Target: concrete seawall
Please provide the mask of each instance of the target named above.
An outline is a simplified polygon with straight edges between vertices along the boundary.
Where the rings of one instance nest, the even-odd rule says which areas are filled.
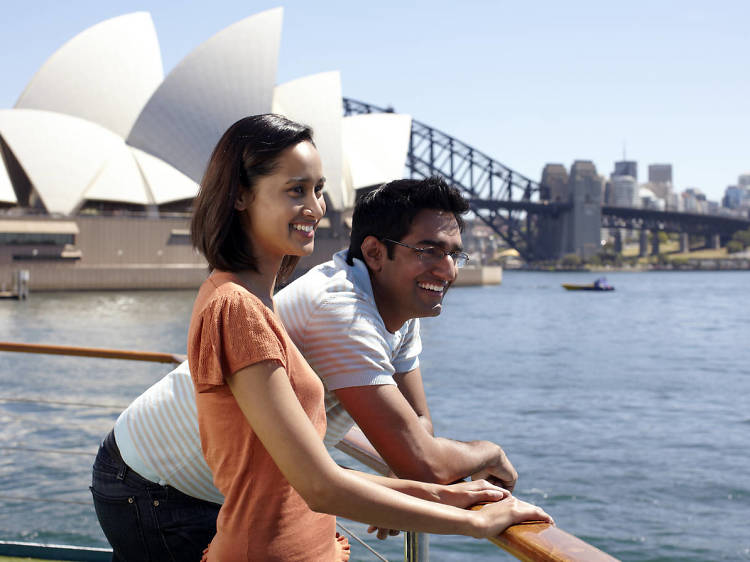
[[[4,217],[5,231],[33,232],[58,231],[61,227],[75,233],[75,239],[70,243],[53,245],[31,241],[24,244],[14,243],[0,246],[0,290],[13,290],[16,272],[21,269],[29,272],[28,286],[31,293],[41,291],[184,289],[197,289],[208,274],[206,262],[190,245],[188,217],[83,216],[66,218],[34,217]],[[346,246],[348,240],[326,228],[320,228],[313,254],[301,260],[297,268],[298,275],[317,264],[329,260],[332,254]],[[498,284],[502,281],[502,269],[497,266],[467,267],[460,270],[455,286]]]
[[[461,269],[457,278],[453,285],[459,286],[494,285],[501,284],[502,280],[502,267],[498,266],[478,266],[476,267],[466,267]]]

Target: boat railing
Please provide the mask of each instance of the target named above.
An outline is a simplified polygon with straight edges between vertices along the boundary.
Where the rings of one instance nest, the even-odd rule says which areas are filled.
[[[553,525],[539,522],[534,522],[511,526],[498,536],[489,540],[518,559],[527,562],[610,562],[616,559],[593,546]],[[184,355],[165,353],[54,345],[6,342],[0,342],[0,351],[10,352],[33,353],[130,360],[176,364],[185,360]],[[335,448],[377,473],[388,474],[390,469],[356,425]],[[404,562],[426,562],[429,558],[428,536],[420,533],[406,532],[404,539]],[[356,540],[373,552],[372,548],[355,536]],[[0,541],[0,547],[11,543]],[[378,558],[385,559],[380,554],[375,553]],[[473,509],[482,509],[479,505]],[[0,548],[0,555],[5,553]],[[343,529],[351,534],[349,529]]]

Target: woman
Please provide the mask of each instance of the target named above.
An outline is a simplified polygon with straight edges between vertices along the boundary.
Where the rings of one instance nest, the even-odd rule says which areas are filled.
[[[194,246],[203,253],[213,271],[196,298],[188,339],[188,356],[196,394],[202,447],[217,486],[226,498],[217,520],[217,533],[206,554],[206,560],[347,560],[348,552],[335,538],[335,514],[365,522],[383,529],[412,529],[418,531],[486,537],[496,535],[513,523],[529,519],[551,521],[546,513],[487,483],[473,484],[472,490],[377,477],[342,469],[330,458],[322,442],[325,426],[322,384],[291,341],[274,311],[273,292],[277,282],[287,277],[300,257],[312,253],[316,228],[325,211],[322,168],[310,129],[273,114],[243,118],[227,130],[214,150],[195,203],[191,231]],[[498,501],[479,511],[470,511],[434,502],[443,499],[461,507],[482,501]]]

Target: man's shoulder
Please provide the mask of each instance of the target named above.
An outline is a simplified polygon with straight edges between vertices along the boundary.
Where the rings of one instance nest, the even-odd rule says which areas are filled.
[[[353,268],[343,265],[336,260],[330,260],[311,269],[278,292],[274,299],[282,308],[296,302],[303,301],[315,303],[319,305],[334,301],[366,300],[366,293],[358,284]]]

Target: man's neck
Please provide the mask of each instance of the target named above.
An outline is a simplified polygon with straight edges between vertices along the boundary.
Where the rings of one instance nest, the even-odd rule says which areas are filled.
[[[392,310],[391,304],[392,302],[387,296],[383,294],[373,274],[368,269],[372,290],[373,296],[378,312],[381,317],[388,332],[393,333],[397,332],[409,318],[404,318],[398,314],[398,310]]]

